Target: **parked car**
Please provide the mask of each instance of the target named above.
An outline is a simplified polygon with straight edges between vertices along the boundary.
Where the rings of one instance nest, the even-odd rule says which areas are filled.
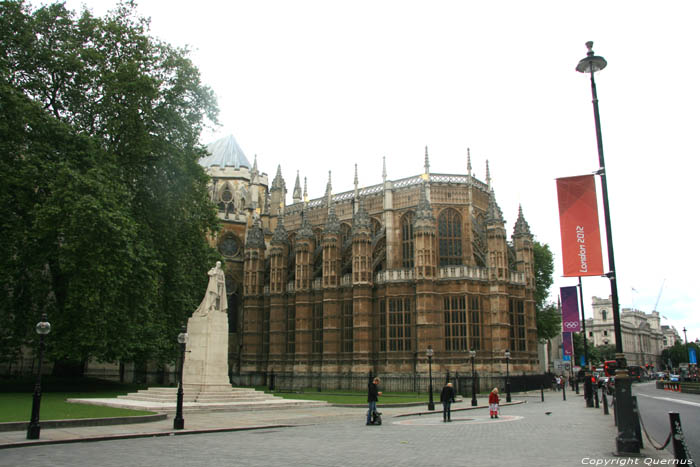
[[[611,377],[606,376],[602,376],[598,378],[597,384],[598,388],[602,388],[602,387],[606,386]]]

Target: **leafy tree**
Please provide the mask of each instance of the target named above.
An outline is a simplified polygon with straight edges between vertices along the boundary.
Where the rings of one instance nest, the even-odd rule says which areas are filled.
[[[676,341],[673,346],[667,348],[662,351],[661,358],[663,365],[667,367],[669,360],[671,363],[673,368],[677,368],[680,363],[685,363],[689,362],[689,357],[686,345],[680,341]],[[694,348],[696,351],[696,355],[698,355],[700,348],[695,342],[688,342],[688,348]]]
[[[59,2],[33,11],[26,2],[19,0],[0,3],[0,176],[0,223],[4,245],[0,255],[0,321],[0,353],[8,355],[33,339],[33,327],[42,312],[47,312],[52,325],[50,354],[59,362],[81,362],[91,357],[106,361],[154,358],[165,362],[176,352],[175,337],[184,318],[195,308],[206,285],[206,271],[219,256],[207,243],[205,236],[218,228],[214,207],[206,195],[207,176],[197,162],[205,152],[198,139],[206,123],[216,121],[217,109],[212,91],[201,83],[198,71],[187,57],[188,50],[177,49],[148,35],[148,21],[135,16],[133,2],[123,3],[102,19],[85,11],[78,17]]]
[[[536,326],[537,324],[538,338],[544,340],[548,340],[561,333],[561,315],[555,303],[547,302],[549,295],[549,290],[553,282],[553,274],[554,268],[553,255],[548,245],[534,240],[533,244],[535,283],[536,287],[535,292]]]

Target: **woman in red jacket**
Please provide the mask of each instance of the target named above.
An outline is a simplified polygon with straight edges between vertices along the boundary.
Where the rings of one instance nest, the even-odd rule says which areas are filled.
[[[491,418],[498,418],[499,402],[498,389],[494,388],[491,392],[489,396],[489,404],[490,414]]]

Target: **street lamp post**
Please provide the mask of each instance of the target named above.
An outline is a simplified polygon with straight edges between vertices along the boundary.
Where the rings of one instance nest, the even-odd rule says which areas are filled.
[[[426,355],[428,359],[429,367],[429,397],[428,410],[432,411],[436,409],[435,408],[433,397],[432,371],[432,361],[433,351],[432,346],[429,345],[426,351]]]
[[[587,56],[579,61],[575,71],[590,74],[597,145],[600,167],[596,174],[600,175],[605,220],[609,270],[606,275],[610,280],[616,348],[617,369],[615,379],[615,389],[616,411],[618,415],[618,435],[616,439],[617,455],[634,454],[640,453],[640,444],[635,435],[636,423],[631,390],[631,382],[628,375],[626,361],[623,351],[615,264],[606,174],[605,168],[597,91],[594,78],[594,73],[603,69],[607,66],[606,60],[602,57],[595,55],[592,48],[594,42],[590,41],[585,44],[588,49]]]
[[[509,361],[511,354],[509,350],[505,350],[506,368],[506,402],[511,402],[510,382],[509,377]]]
[[[186,346],[188,335],[186,331],[186,328],[183,324],[182,328],[182,332],[178,334],[177,340],[180,346],[180,358],[178,376],[177,407],[173,424],[173,428],[179,430],[184,428],[183,407],[183,373],[185,353]]]
[[[474,350],[470,350],[471,363],[472,369],[472,391],[471,406],[476,406],[477,404],[476,391],[475,368],[475,361],[476,351]]]
[[[38,361],[38,366],[37,377],[34,389],[32,406],[31,419],[27,431],[27,439],[40,439],[40,422],[41,386],[42,366],[43,356],[45,345],[44,340],[44,336],[50,333],[51,326],[47,319],[47,314],[43,313],[41,317],[41,321],[37,323],[35,329],[40,338]]]
[[[690,368],[690,356],[687,338],[687,330],[685,326],[684,327],[682,330],[684,333],[684,338],[685,342],[686,352],[688,358],[689,366]]]
[[[585,317],[583,296],[582,289],[582,281],[580,275],[578,279],[579,280],[578,287],[581,306],[581,318],[584,349],[585,368],[584,373],[584,398],[587,408],[594,408],[592,392],[593,390],[591,380],[592,372],[591,363],[589,359],[588,350],[585,322]]]

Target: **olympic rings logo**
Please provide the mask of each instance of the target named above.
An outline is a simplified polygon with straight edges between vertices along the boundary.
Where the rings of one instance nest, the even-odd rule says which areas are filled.
[[[573,322],[569,321],[571,322],[564,322],[563,324],[564,328],[569,329],[574,329],[579,327],[579,323],[577,322]]]

